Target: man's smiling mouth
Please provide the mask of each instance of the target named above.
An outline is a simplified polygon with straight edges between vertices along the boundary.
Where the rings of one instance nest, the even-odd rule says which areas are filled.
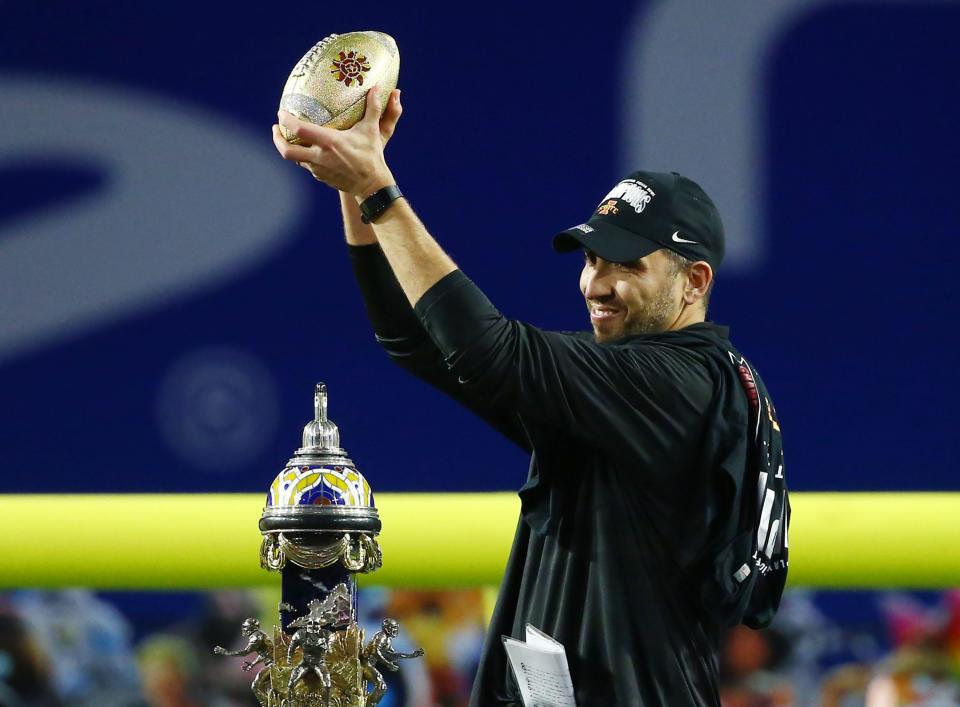
[[[616,317],[622,314],[622,310],[615,308],[594,304],[589,307],[590,316],[592,321],[607,321]]]

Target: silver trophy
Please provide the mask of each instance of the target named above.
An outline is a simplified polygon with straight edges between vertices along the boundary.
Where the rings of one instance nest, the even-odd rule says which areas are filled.
[[[387,689],[380,669],[399,670],[399,660],[424,655],[421,649],[408,654],[396,651],[391,643],[400,630],[397,621],[388,618],[368,643],[357,623],[356,574],[372,572],[381,567],[382,555],[377,539],[381,525],[370,486],[340,446],[339,428],[327,418],[327,394],[325,384],[317,384],[314,399],[315,417],[304,427],[302,445],[271,484],[259,526],[263,536],[260,554],[262,568],[282,573],[282,596],[279,625],[274,627],[272,638],[260,629],[257,619],[247,619],[240,630],[248,640],[244,648],[231,652],[217,645],[213,652],[229,656],[257,656],[242,665],[245,672],[262,665],[251,686],[262,707],[370,707],[379,703]]]

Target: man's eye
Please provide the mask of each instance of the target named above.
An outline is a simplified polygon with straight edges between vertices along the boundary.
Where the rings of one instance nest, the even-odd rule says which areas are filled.
[[[584,250],[584,258],[586,263],[595,264],[596,260],[596,255],[590,251]]]

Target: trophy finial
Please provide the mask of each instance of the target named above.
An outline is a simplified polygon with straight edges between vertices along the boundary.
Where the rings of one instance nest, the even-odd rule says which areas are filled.
[[[336,425],[328,419],[328,395],[325,383],[320,382],[315,385],[314,406],[315,419],[311,421],[303,428],[302,446],[304,450],[309,449],[314,453],[330,452],[335,453],[341,453],[339,431]]]

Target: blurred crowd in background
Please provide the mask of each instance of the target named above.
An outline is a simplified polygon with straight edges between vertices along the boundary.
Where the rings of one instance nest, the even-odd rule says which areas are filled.
[[[227,707],[256,706],[249,687],[253,674],[241,671],[242,659],[214,656],[215,644],[237,649],[243,642],[239,629],[244,618],[258,617],[269,627],[277,597],[269,592],[216,592],[207,594],[109,593],[72,591],[20,591],[0,596],[0,706]],[[960,589],[942,593],[789,593],[773,626],[760,632],[741,626],[727,632],[721,643],[721,694],[724,707],[761,707],[791,705],[834,707],[905,705],[960,706]],[[400,620],[399,649],[425,648],[424,659],[405,662],[401,672],[386,675],[391,688],[380,707],[465,707],[483,639],[487,596],[482,590],[438,592],[361,589],[361,624],[371,636],[384,616]]]

